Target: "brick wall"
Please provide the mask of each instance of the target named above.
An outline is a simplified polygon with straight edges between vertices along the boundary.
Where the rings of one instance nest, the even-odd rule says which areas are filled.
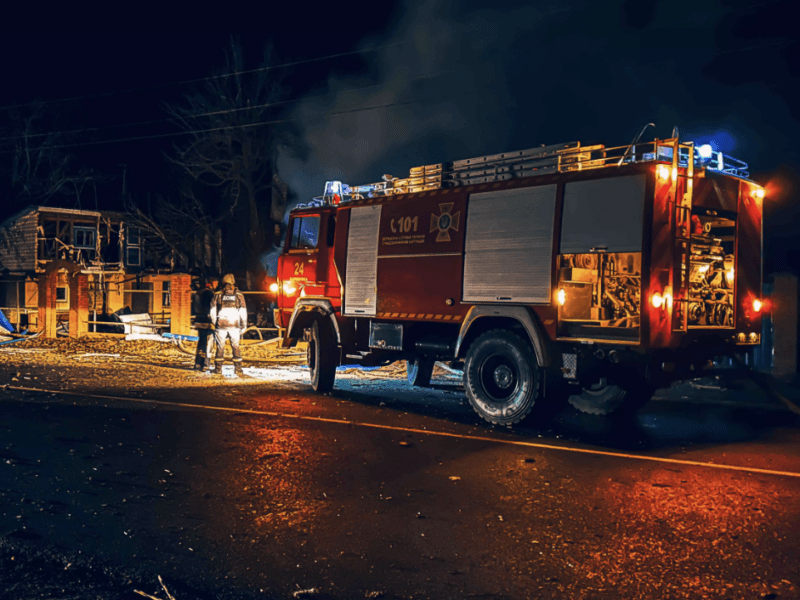
[[[38,317],[37,326],[40,331],[44,330],[43,336],[47,338],[55,338],[57,329],[56,296],[56,289],[58,281],[58,274],[55,270],[41,274],[39,278],[38,303]]]
[[[69,285],[69,298],[70,302],[69,319],[69,333],[70,337],[80,337],[88,332],[89,304],[88,276],[80,273],[77,273],[68,275]]]
[[[174,274],[170,277],[171,285],[171,321],[170,330],[172,334],[191,335],[191,297],[192,293],[191,284],[191,276],[187,274]]]

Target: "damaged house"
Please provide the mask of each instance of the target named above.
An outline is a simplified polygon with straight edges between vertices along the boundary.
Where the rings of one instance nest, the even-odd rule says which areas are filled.
[[[48,337],[54,337],[58,331],[77,336],[97,329],[98,321],[108,320],[108,316],[121,311],[150,315],[153,322],[170,323],[172,332],[188,333],[192,274],[218,274],[221,269],[221,236],[198,236],[189,252],[180,253],[146,237],[126,213],[31,206],[0,223],[0,307],[8,319],[18,330],[41,331]]]

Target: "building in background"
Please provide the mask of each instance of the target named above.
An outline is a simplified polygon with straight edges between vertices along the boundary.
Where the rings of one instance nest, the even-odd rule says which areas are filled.
[[[56,323],[66,323],[72,302],[70,279],[76,272],[86,276],[86,299],[82,300],[94,321],[119,312],[147,313],[163,323],[170,319],[173,306],[173,275],[180,273],[191,275],[218,275],[221,270],[221,236],[198,235],[190,239],[188,250],[180,252],[164,244],[152,243],[125,213],[31,206],[0,223],[0,307],[11,322],[20,328],[35,331],[40,328],[40,294],[46,294],[48,299],[54,296],[57,316]],[[55,265],[59,265],[52,277],[42,277]],[[42,286],[55,287],[45,291]]]

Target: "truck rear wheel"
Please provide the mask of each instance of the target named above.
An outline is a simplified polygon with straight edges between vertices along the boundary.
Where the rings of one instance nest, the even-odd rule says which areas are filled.
[[[467,395],[473,408],[482,418],[491,423],[501,425],[511,425],[520,421],[533,411],[534,407],[541,408],[544,401],[543,392],[543,371],[539,367],[532,349],[528,343],[512,332],[503,330],[493,330],[482,334],[472,343],[467,353],[464,370]]]
[[[625,387],[611,384],[604,378],[590,388],[585,388],[581,394],[570,396],[568,400],[573,407],[582,412],[595,415],[615,415],[622,416],[634,413],[651,399],[655,389],[642,381],[634,380]]]
[[[310,329],[310,339],[307,351],[307,360],[311,375],[311,385],[314,390],[321,393],[329,391],[333,388],[336,370],[338,363],[336,355],[337,347],[330,327],[316,319]]]
[[[408,360],[406,361],[408,381],[414,386],[421,387],[429,387],[431,380],[434,364],[434,360],[422,357],[417,357],[412,361]]]

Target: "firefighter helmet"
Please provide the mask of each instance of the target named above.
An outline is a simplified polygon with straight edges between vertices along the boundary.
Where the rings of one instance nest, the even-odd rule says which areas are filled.
[[[226,285],[235,285],[235,279],[234,275],[229,273],[224,276],[222,282]]]

